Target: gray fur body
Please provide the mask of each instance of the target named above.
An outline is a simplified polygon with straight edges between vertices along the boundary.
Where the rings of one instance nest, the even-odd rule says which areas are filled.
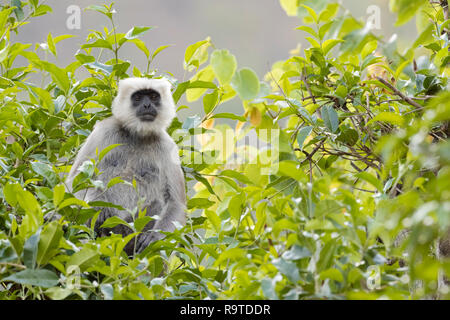
[[[159,217],[147,223],[142,233],[125,247],[125,251],[130,255],[143,250],[152,242],[164,237],[158,230],[172,232],[175,228],[175,222],[185,225],[185,185],[178,155],[178,149],[175,143],[165,130],[165,126],[159,128],[152,122],[152,128],[147,130],[143,126],[139,132],[116,117],[113,110],[113,116],[96,124],[94,129],[81,149],[68,176],[69,186],[77,174],[78,167],[85,161],[96,157],[96,149],[100,151],[113,144],[121,144],[107,153],[97,166],[100,171],[99,175],[96,179],[101,180],[105,187],[112,178],[119,177],[131,183],[135,178],[139,195],[132,186],[122,183],[117,184],[106,190],[93,188],[78,192],[76,196],[87,201],[103,201],[113,203],[127,209],[132,210],[137,207],[139,199],[143,199],[141,210],[146,209],[146,215]],[[131,233],[131,229],[123,225],[119,225],[111,229],[99,228],[108,217],[117,216],[128,222],[133,222],[133,218],[129,212],[112,208],[103,208],[95,224],[95,230],[100,237],[106,235],[110,232],[119,233],[125,236]],[[163,94],[162,107],[173,108],[173,101]],[[119,95],[116,102],[120,103],[120,90],[124,88],[119,85]],[[165,99],[169,99],[168,106],[164,105]],[[161,117],[168,116],[161,112]],[[114,107],[126,108],[127,106],[119,106]],[[121,86],[126,87],[127,83]]]

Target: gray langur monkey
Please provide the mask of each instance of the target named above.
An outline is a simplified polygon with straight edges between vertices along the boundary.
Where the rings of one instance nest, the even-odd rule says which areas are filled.
[[[150,243],[165,237],[157,230],[171,232],[175,230],[175,222],[185,225],[185,205],[186,201],[184,176],[181,168],[177,145],[166,131],[175,115],[176,110],[170,89],[170,83],[163,79],[129,78],[119,82],[118,93],[112,104],[112,116],[97,123],[77,155],[68,177],[68,186],[72,187],[73,180],[78,173],[77,169],[85,161],[95,157],[96,153],[113,144],[121,144],[109,151],[97,166],[101,173],[96,177],[106,185],[113,177],[120,177],[126,181],[131,182],[136,179],[138,194],[132,186],[122,183],[113,186],[105,191],[95,188],[80,191],[75,195],[87,201],[104,201],[116,204],[126,209],[133,210],[137,205],[139,199],[144,199],[144,207],[148,216],[158,216],[144,227],[143,232],[129,242],[124,251],[129,255],[144,250]],[[134,219],[129,212],[108,207],[102,208],[95,225],[95,230],[98,236],[108,235],[111,231],[126,236],[133,231],[123,224],[110,229],[99,228],[108,217],[117,216],[130,223]]]

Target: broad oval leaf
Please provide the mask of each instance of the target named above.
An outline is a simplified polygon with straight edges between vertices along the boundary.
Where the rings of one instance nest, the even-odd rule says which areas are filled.
[[[15,273],[1,280],[3,281],[10,281],[21,284],[25,285],[29,285],[47,288],[55,286],[58,284],[59,280],[58,276],[53,272],[49,270],[41,269],[28,269]]]
[[[335,110],[332,105],[322,106],[321,112],[322,118],[325,124],[330,131],[334,133],[338,129],[339,125],[339,121],[337,112]]]
[[[300,129],[297,135],[297,140],[300,150],[303,150],[303,145],[306,139],[311,133],[313,129],[313,127],[311,126],[307,126]]]
[[[235,56],[231,54],[228,50],[215,50],[211,55],[210,63],[213,69],[215,75],[219,81],[222,85],[227,84],[231,81],[237,67],[237,64]]]
[[[255,99],[258,95],[260,88],[260,82],[255,72],[248,68],[244,68],[237,71],[234,75],[232,79],[231,85],[236,92],[237,92],[241,99],[246,101]]]

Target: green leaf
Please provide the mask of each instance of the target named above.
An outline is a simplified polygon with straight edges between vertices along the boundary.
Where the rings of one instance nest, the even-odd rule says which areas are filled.
[[[63,231],[61,226],[58,221],[53,221],[45,227],[41,234],[39,243],[39,247],[38,251],[37,260],[38,265],[43,265],[47,264],[50,259],[55,255],[57,250],[55,250],[59,248],[59,242],[63,235]]]
[[[33,13],[32,16],[35,17],[44,15],[48,13],[48,12],[52,12],[52,8],[50,6],[42,4],[43,5],[39,5]]]
[[[266,212],[267,208],[267,202],[261,202],[256,208],[256,214],[255,212],[256,220],[256,224],[254,228],[254,230],[255,234],[259,236],[260,235],[262,234],[265,228],[265,226],[267,222],[267,216]]]
[[[153,53],[151,59],[153,60],[159,53],[168,48],[172,46],[173,45],[165,45],[158,47]]]
[[[150,52],[145,43],[145,42],[137,38],[135,39],[130,40],[130,42],[134,43],[138,49],[144,53],[147,58],[148,59],[150,55]],[[154,56],[156,55],[155,53]],[[153,57],[152,58],[153,60]]]
[[[212,93],[208,94],[205,95],[203,99],[203,106],[205,114],[208,115],[216,106],[219,102],[218,99],[219,101],[218,91],[216,90],[215,89]]]
[[[206,209],[210,207],[216,203],[206,198],[190,198],[187,204],[187,208],[190,210],[194,208],[201,209]]]
[[[404,24],[414,17],[416,13],[426,2],[422,0],[391,0],[390,3],[391,10],[399,15],[398,16],[395,26],[400,26]]]
[[[267,279],[262,279],[261,282],[261,288],[265,297],[271,300],[279,300],[279,298],[276,292],[275,287],[276,284],[275,279],[269,278]]]
[[[280,259],[276,259],[272,262],[275,267],[279,270],[281,274],[285,275],[291,282],[296,283],[300,280],[299,272],[298,268],[296,264],[292,262],[284,260],[283,258],[278,258]]]
[[[82,207],[88,208],[91,206],[84,201],[80,199],[74,198],[70,198],[65,200],[59,205],[58,210],[60,210],[66,207],[73,205],[81,206]]]
[[[325,56],[332,48],[333,48],[338,44],[343,42],[343,40],[337,39],[328,39],[322,43],[322,49]]]
[[[207,88],[216,87],[211,81],[215,80],[214,79],[214,73],[211,66],[209,66],[199,71],[190,81],[189,86],[186,92],[186,98],[188,102],[193,102],[200,98],[207,90]]]
[[[47,44],[50,51],[54,56],[58,56],[57,55],[55,44],[52,36],[50,32],[47,37]]]
[[[100,71],[104,72],[108,76],[113,72],[114,66],[101,63],[97,61],[90,63],[86,63],[85,66],[90,69],[94,69],[96,71]]]
[[[125,75],[131,65],[129,62],[122,62],[114,64],[113,69],[113,71],[116,76],[121,77]]]
[[[306,139],[311,133],[313,129],[313,127],[311,126],[306,126],[302,128],[301,128],[298,133],[297,136],[297,140],[300,150],[303,150],[303,145]]]
[[[45,295],[49,297],[53,300],[63,300],[73,293],[72,290],[64,288],[58,287],[51,287],[45,291]]]
[[[291,249],[285,252],[284,252],[282,257],[287,260],[299,260],[304,258],[311,257],[312,254],[311,253],[306,247],[302,247],[297,245],[294,245]]]
[[[245,198],[244,194],[240,193],[232,197],[228,205],[228,210],[230,214],[230,215],[235,221],[239,221],[243,211],[243,207],[245,202]]]
[[[17,196],[18,192],[21,188],[19,184],[16,184],[8,183],[4,185],[3,190],[3,194],[5,199],[8,203],[10,206],[15,207],[18,201]]]
[[[318,21],[319,23],[322,22],[330,21],[337,15],[339,8],[339,4],[337,3],[331,3],[327,5],[326,9],[322,11],[319,15]]]
[[[239,260],[244,258],[246,253],[247,252],[240,248],[231,248],[222,252],[219,256],[215,263],[214,263],[216,266],[228,261],[239,261]]]
[[[336,251],[338,246],[336,242],[334,241],[328,241],[324,246],[320,252],[320,257],[318,261],[317,260],[316,268],[317,272],[320,272],[331,267],[332,266]]]
[[[336,268],[332,268],[321,272],[320,275],[320,279],[323,280],[330,279],[339,282],[343,282],[344,280],[342,273],[337,269]]]
[[[2,281],[12,281],[19,284],[35,286],[47,288],[55,286],[58,284],[59,280],[58,276],[53,272],[49,270],[39,269],[28,269],[15,273],[7,277],[2,279]]]
[[[98,161],[100,161],[112,150],[117,147],[121,145],[122,144],[112,144],[105,148],[100,152],[98,157]]]
[[[121,183],[125,182],[124,181],[121,177],[115,177],[109,180],[107,184],[107,188],[110,188],[115,185]]]
[[[400,115],[396,113],[390,112],[381,112],[373,118],[367,123],[367,125],[371,124],[377,121],[383,122],[387,122],[393,125],[402,126],[404,123],[404,118]]]
[[[107,16],[110,20],[112,17],[113,12],[105,5],[101,6],[99,5],[91,5],[87,7],[86,6],[85,10],[90,10],[98,12]]]
[[[307,6],[308,5],[301,4],[300,6],[306,9],[311,17],[313,18],[314,22],[318,23],[318,17],[316,13],[311,7]]]
[[[345,99],[348,93],[348,91],[347,87],[343,86],[344,85],[339,85],[336,90],[336,95],[344,99]]]
[[[23,247],[23,258],[24,264],[27,268],[31,269],[35,268],[38,255],[38,245],[40,237],[40,230],[37,231],[37,232],[28,238]]]
[[[132,229],[127,222],[117,216],[113,216],[105,220],[105,222],[99,227],[102,228],[112,228],[118,225],[124,225],[130,227],[130,229]]]
[[[18,193],[17,197],[19,204],[32,219],[39,225],[42,218],[41,214],[41,208],[38,202],[31,192],[24,190],[20,190],[19,195]]]
[[[41,62],[45,70],[49,72],[52,78],[57,84],[60,89],[66,93],[68,93],[71,84],[68,76],[66,71],[62,69],[51,63],[44,61]]]
[[[248,68],[243,68],[234,74],[231,84],[233,88],[238,94],[242,100],[247,101],[255,99],[258,95],[260,88],[260,82],[255,72]]]
[[[83,49],[92,48],[105,48],[111,50],[113,50],[112,44],[108,41],[103,39],[98,39],[92,43],[84,44],[80,47]]]
[[[295,16],[297,15],[298,5],[298,0],[280,0],[280,3],[282,7],[285,11],[288,16]]]
[[[372,40],[365,44],[365,45],[362,50],[361,55],[364,60],[368,55],[373,53],[377,48],[378,44],[378,41],[376,40]]]
[[[301,30],[306,32],[310,34],[315,38],[318,39],[319,37],[319,36],[316,31],[312,28],[308,26],[303,25],[301,26],[296,28],[296,30]]]
[[[15,142],[11,145],[11,147],[14,153],[18,159],[22,160],[23,156],[23,150],[19,143]]]
[[[201,121],[200,117],[196,116],[190,116],[192,117],[187,117],[185,121],[183,122],[182,127],[184,129],[188,129],[186,130],[192,129],[198,127],[199,124],[200,126]]]
[[[359,136],[358,131],[355,130],[350,128],[341,128],[341,131],[336,140],[337,141],[341,142],[350,146],[354,146],[358,141],[359,140]]]
[[[334,133],[338,129],[339,125],[339,121],[337,112],[335,110],[332,105],[327,105],[322,107],[321,112],[322,118],[325,124],[330,131]]]
[[[134,226],[136,230],[136,231],[141,232],[148,223],[153,220],[153,218],[149,216],[142,216],[144,217],[137,218],[134,222]]]
[[[9,54],[9,51],[10,47],[8,43],[4,48],[0,50],[0,63],[1,63],[7,59]]]
[[[2,7],[2,10],[0,10],[0,30],[4,30],[5,25],[9,17],[9,16],[13,10],[13,8],[10,8]]]
[[[53,38],[54,43],[56,44],[63,40],[71,38],[76,37],[75,35],[66,34],[64,35],[57,36]]]
[[[140,35],[149,30],[153,28],[151,27],[147,27],[144,26],[140,27],[134,27],[127,32],[125,36],[125,38],[130,40],[138,38]]]
[[[32,88],[32,91],[36,93],[38,96],[40,100],[41,104],[41,106],[47,109],[52,114],[56,113],[55,112],[55,105],[53,99],[51,95],[48,91],[38,87],[34,87],[36,88]]]
[[[278,168],[278,174],[292,178],[299,181],[304,181],[307,177],[304,171],[299,167],[299,163],[296,162],[291,160],[286,160],[288,161],[283,161],[279,163]]]
[[[207,61],[208,55],[207,49],[211,44],[209,38],[206,39],[198,42],[189,46],[188,47],[185,52],[185,57],[184,61],[185,65],[185,69],[190,69],[189,67],[193,66],[197,68],[203,63]]]
[[[53,170],[53,168],[49,165],[45,163],[39,162],[34,162],[30,164],[33,170],[33,171],[45,178],[52,187],[57,186],[55,185],[59,183],[59,179],[58,177]]]
[[[210,210],[205,210],[204,212],[209,221],[213,226],[216,232],[220,232],[221,226],[221,220],[217,214],[214,211]]]
[[[60,185],[56,185],[53,190],[53,203],[55,207],[59,207],[58,206],[64,198],[65,192],[65,186],[62,184],[58,184]]]
[[[81,271],[83,271],[89,267],[93,265],[93,264],[99,257],[99,253],[95,250],[88,248],[84,248],[79,251],[73,254],[70,258],[67,263],[67,267],[72,265],[77,266],[79,267]]]
[[[315,208],[314,213],[314,217],[319,218],[321,218],[334,213],[338,213],[341,211],[341,207],[342,207],[337,201],[328,199],[326,199],[320,201]]]
[[[382,193],[383,191],[383,185],[381,181],[378,178],[371,174],[367,172],[363,171],[356,174],[355,177],[356,177],[369,183],[375,187],[376,187],[378,191]]]
[[[246,184],[248,184],[252,185],[254,183],[244,175],[242,173],[232,170],[223,170],[220,174],[224,176],[227,176],[235,179]]]
[[[221,85],[229,84],[232,79],[237,67],[237,64],[235,56],[231,54],[228,50],[215,50],[211,55],[210,63],[213,69],[214,73],[216,77],[219,81]]]
[[[210,117],[211,118],[224,118],[228,119],[237,120],[242,122],[246,122],[247,120],[245,117],[236,115],[231,113],[217,113]]]

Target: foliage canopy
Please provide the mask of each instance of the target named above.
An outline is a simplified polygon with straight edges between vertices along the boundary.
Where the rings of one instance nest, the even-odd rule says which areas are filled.
[[[450,226],[450,144],[448,139],[450,114],[449,71],[449,24],[447,7],[425,1],[390,0],[391,10],[398,14],[398,26],[417,16],[418,38],[407,50],[398,50],[395,38],[385,41],[335,3],[324,1],[279,0],[287,14],[299,16],[299,32],[304,32],[310,46],[302,51],[294,49],[286,60],[276,62],[262,80],[249,68],[239,66],[236,57],[226,49],[215,49],[209,37],[186,48],[184,66],[191,79],[182,83],[165,74],[174,84],[173,96],[177,103],[184,94],[189,102],[203,99],[203,115],[173,122],[168,132],[177,137],[181,148],[183,168],[189,184],[194,186],[190,193],[187,225],[155,243],[138,256],[128,258],[122,250],[129,239],[116,234],[98,239],[85,222],[99,214],[92,207],[113,205],[106,203],[88,203],[73,196],[63,181],[73,157],[98,120],[108,117],[119,79],[131,76],[160,77],[152,62],[168,45],[150,50],[139,37],[152,28],[137,26],[125,33],[116,31],[113,5],[87,7],[111,22],[111,27],[92,31],[69,65],[60,67],[41,56],[56,55],[60,41],[70,41],[70,35],[48,36],[45,42],[35,46],[12,40],[24,24],[33,23],[52,9],[38,0],[16,1],[0,6],[0,258],[0,298],[5,299],[206,299],[408,299],[436,295],[449,298],[449,291],[438,292],[437,280],[440,271],[450,276],[450,263],[438,260],[432,249]],[[183,148],[182,141],[203,133],[233,131],[233,145],[252,133],[265,140],[264,129],[276,129],[279,144],[275,163],[264,161],[268,150],[251,146],[248,155],[254,161],[237,164],[218,161],[224,150],[217,141],[204,141],[194,148]],[[84,164],[74,184],[75,188],[106,187],[123,182],[117,178],[102,187],[96,179],[96,164],[109,150],[99,150],[98,158]],[[148,58],[147,70],[140,70],[120,55],[121,47],[131,43]],[[217,113],[218,106],[231,99],[241,99],[244,114]],[[138,216],[131,227],[139,233],[147,219]],[[60,214],[62,219],[46,223],[43,216]],[[400,246],[393,246],[397,235],[407,228]],[[124,222],[113,217],[106,222],[110,227]],[[375,287],[369,285],[377,274],[381,276]],[[415,290],[410,290],[418,279],[423,284]],[[81,69],[89,76],[79,76]]]

